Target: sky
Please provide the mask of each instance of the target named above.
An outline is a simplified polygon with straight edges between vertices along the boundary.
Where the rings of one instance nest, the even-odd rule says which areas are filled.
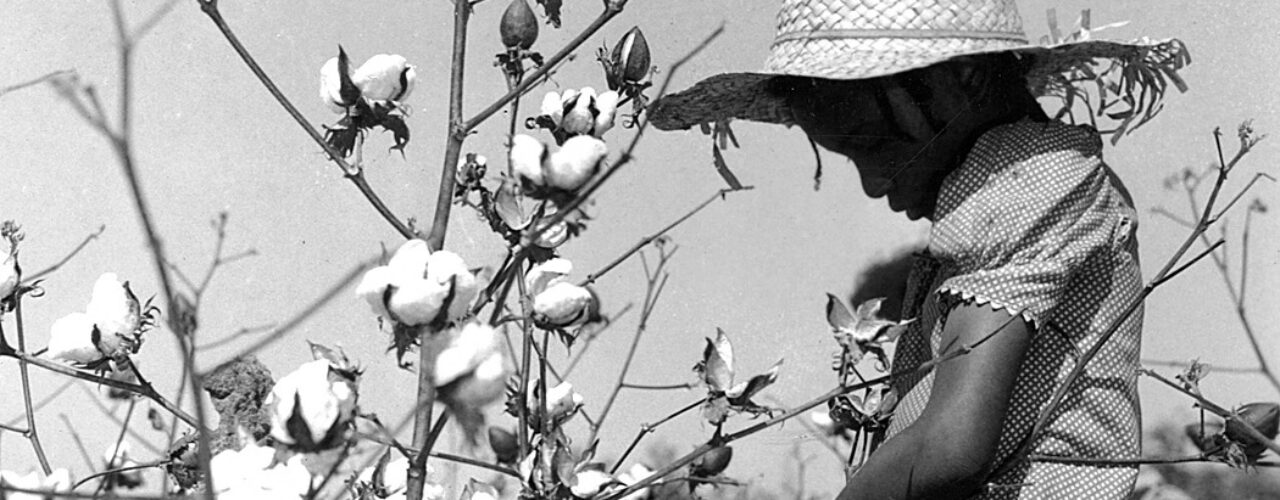
[[[200,275],[209,264],[215,240],[209,222],[227,212],[227,253],[252,249],[258,255],[219,269],[201,311],[198,345],[228,337],[243,328],[279,323],[293,316],[360,262],[400,243],[399,238],[250,74],[193,1],[183,2],[141,42],[135,55],[135,148],[143,184],[172,261],[187,274]],[[823,315],[826,293],[847,294],[864,266],[927,238],[927,222],[910,222],[863,195],[851,163],[824,152],[822,189],[814,191],[812,152],[798,129],[735,122],[740,148],[724,152],[729,166],[753,191],[731,194],[670,233],[679,249],[669,267],[671,277],[644,335],[628,382],[646,384],[688,383],[706,337],[722,327],[733,339],[740,373],[758,372],[785,358],[779,382],[765,393],[788,405],[823,393],[836,382],[828,364],[834,348]],[[1037,0],[1018,3],[1031,37],[1046,33],[1044,11],[1055,6],[1064,26],[1090,6],[1095,24],[1131,21],[1102,35],[1114,39],[1180,37],[1194,61],[1183,73],[1191,92],[1168,96],[1161,116],[1104,153],[1136,198],[1144,274],[1151,276],[1186,237],[1186,230],[1151,211],[1159,207],[1186,214],[1184,194],[1164,189],[1162,180],[1186,167],[1202,168],[1216,158],[1211,131],[1222,126],[1229,155],[1236,124],[1251,118],[1262,134],[1280,130],[1271,20],[1279,7],[1264,0],[1234,2]],[[0,150],[7,156],[0,185],[0,219],[16,219],[27,231],[21,261],[29,271],[53,263],[101,225],[103,235],[44,284],[46,295],[25,305],[28,344],[43,346],[53,320],[84,307],[98,274],[115,271],[143,296],[160,293],[124,178],[107,144],[48,87],[39,86],[0,96]],[[317,97],[318,69],[342,45],[356,62],[378,53],[400,53],[420,69],[409,122],[414,137],[403,155],[387,152],[391,138],[377,135],[365,147],[366,176],[391,209],[402,217],[431,220],[444,142],[452,4],[442,0],[225,2],[223,15],[285,93],[314,125],[337,121]],[[584,45],[549,85],[525,100],[523,110],[535,109],[544,90],[606,86],[594,53],[637,25],[645,31],[659,75],[720,24],[726,32],[671,80],[675,90],[715,73],[761,69],[773,34],[775,2],[632,0],[624,13]],[[636,159],[603,188],[589,209],[594,218],[585,235],[561,248],[583,277],[725,186],[713,168],[708,137],[693,131],[646,134],[635,151]],[[119,77],[110,11],[104,2],[69,0],[39,4],[6,2],[0,25],[4,86],[61,69],[74,69],[98,90],[114,116]],[[1249,368],[1257,363],[1216,270],[1206,261],[1156,291],[1147,305],[1143,358]],[[362,406],[398,419],[412,404],[414,375],[397,368],[368,308],[351,291],[259,356],[279,378],[310,358],[305,341],[340,345],[366,369]],[[798,425],[789,424],[740,443],[729,475],[779,491],[794,479],[799,456],[804,459],[808,492],[835,492],[841,483],[838,463]],[[1280,363],[1276,282],[1280,282],[1280,234],[1273,213],[1254,217],[1249,239],[1247,312],[1260,335],[1260,349],[1273,365]],[[99,456],[118,431],[74,388],[38,413],[50,460],[81,476],[88,470],[60,416],[65,414],[92,456]],[[501,48],[496,26],[505,1],[487,0],[477,7],[468,48],[466,115],[474,113],[506,90],[492,58]],[[593,344],[572,381],[587,397],[587,412],[598,413],[637,326],[634,308]],[[639,428],[698,398],[693,392],[623,393],[602,434],[601,456],[617,457]],[[500,265],[501,242],[468,210],[455,210],[446,246],[474,265]],[[1229,406],[1279,396],[1263,378],[1249,374],[1215,373],[1202,386],[1211,399]],[[641,302],[644,292],[641,262],[633,258],[597,283],[607,313]],[[173,394],[180,369],[169,333],[151,333],[137,361],[163,391]],[[1144,379],[1141,387],[1146,425],[1191,422],[1190,402]],[[544,26],[535,49],[549,55],[596,17],[600,2],[569,0],[562,30]],[[665,425],[651,438],[685,452],[713,431],[691,415]],[[464,150],[500,160],[508,116],[500,112],[468,140]],[[1233,194],[1258,171],[1275,172],[1278,148],[1271,138],[1246,158],[1226,189]],[[16,365],[1,362],[0,420],[22,415]],[[35,463],[26,441],[7,433],[0,440],[0,468],[24,470]],[[1225,220],[1231,271],[1239,273],[1243,210]],[[250,336],[199,353],[199,366],[213,366],[253,341]],[[58,387],[61,378],[35,370],[32,381],[37,398]],[[126,16],[136,23],[152,11],[154,2],[126,2]],[[1251,195],[1280,208],[1276,185],[1261,182]],[[615,151],[630,139],[631,131],[618,129],[605,136]],[[553,349],[552,359],[563,364],[563,349]]]

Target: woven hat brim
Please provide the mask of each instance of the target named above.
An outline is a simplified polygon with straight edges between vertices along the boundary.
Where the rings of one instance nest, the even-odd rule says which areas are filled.
[[[908,39],[904,40],[886,40],[876,46],[869,46],[862,40],[827,40],[822,43],[795,44],[794,48],[779,43],[762,72],[720,74],[700,81],[688,89],[658,98],[648,108],[648,122],[660,130],[680,130],[703,124],[735,119],[787,125],[795,122],[784,100],[768,91],[769,81],[778,76],[797,76],[847,80],[875,78],[926,67],[962,56],[1013,51],[1035,55],[1035,64],[1027,76],[1030,90],[1039,96],[1051,91],[1050,75],[1072,71],[1093,63],[1095,59],[1113,59],[1123,64],[1142,61],[1150,52],[1171,45],[1170,41],[1143,43],[1125,43],[1097,40],[1073,42],[1050,47],[1011,42],[1006,40],[930,39],[927,47]]]

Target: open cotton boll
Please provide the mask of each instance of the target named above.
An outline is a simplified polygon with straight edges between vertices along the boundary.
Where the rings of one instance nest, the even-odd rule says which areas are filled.
[[[81,364],[89,364],[103,359],[104,355],[98,348],[94,340],[94,333],[95,326],[91,318],[85,313],[75,312],[56,320],[51,327],[51,334],[46,355],[52,359]]]
[[[452,295],[447,313],[448,320],[453,321],[465,316],[469,312],[471,303],[478,294],[478,281],[468,268],[464,260],[458,254],[445,250],[441,250],[430,255],[427,262],[427,279],[435,281],[447,289],[452,284]]]
[[[495,352],[499,352],[501,347],[501,339],[495,328],[473,321],[452,332],[450,342],[438,356],[435,368],[435,381],[438,386],[447,385],[474,372],[480,364]]]
[[[399,55],[385,54],[379,54],[372,57],[353,72],[352,77],[353,83],[360,88],[364,97],[370,100],[379,101],[403,101],[412,91],[416,81],[416,72],[413,66],[408,64],[405,58]]]
[[[564,102],[560,94],[552,90],[545,95],[540,107],[541,115],[546,116],[558,127],[563,119],[564,111]]]
[[[0,301],[7,299],[14,293],[20,281],[20,272],[18,268],[16,259],[11,253],[0,265]],[[3,308],[0,308],[0,312],[3,312]]]
[[[356,395],[349,384],[343,381],[333,381],[330,377],[331,361],[320,359],[303,364],[296,370],[277,381],[265,403],[271,408],[271,436],[281,443],[310,450],[324,447],[329,436],[341,426],[345,425],[353,416]]]
[[[566,381],[552,388],[548,389],[547,396],[546,409],[547,413],[552,420],[558,420],[572,415],[579,408],[583,405],[585,400],[583,396],[575,391],[572,383]]]
[[[601,140],[591,136],[579,135],[566,140],[560,150],[551,155],[548,168],[545,173],[546,185],[565,191],[575,191],[582,186],[595,175],[601,162],[607,154],[608,150],[607,145]]]
[[[60,468],[54,470],[47,476],[37,469],[23,476],[11,471],[0,471],[0,486],[36,491],[41,491],[54,493],[71,491],[72,483],[69,470]],[[14,492],[6,494],[5,498],[13,500],[36,499],[48,498],[42,495]]]
[[[345,103],[341,96],[341,77],[339,69],[339,59],[335,57],[325,62],[320,71],[320,96],[322,101],[333,113],[343,113],[349,105],[355,103]]]
[[[121,283],[115,273],[103,273],[95,283],[91,300],[86,311],[103,335],[132,336],[140,325],[141,319],[141,305],[126,283]]]
[[[515,175],[527,184],[540,188],[544,186],[543,169],[548,156],[546,145],[540,141],[530,136],[522,134],[513,135],[510,153],[510,164]]]
[[[596,137],[600,137],[614,126],[615,117],[618,104],[620,98],[616,91],[606,91],[596,98],[595,106],[597,114],[594,119],[594,125],[592,134]]]
[[[572,101],[567,97],[563,98],[565,102],[565,113],[560,123],[560,129],[570,135],[591,134],[594,128],[595,116],[592,109],[595,103],[596,97],[594,89],[585,86],[580,92],[575,95]]]

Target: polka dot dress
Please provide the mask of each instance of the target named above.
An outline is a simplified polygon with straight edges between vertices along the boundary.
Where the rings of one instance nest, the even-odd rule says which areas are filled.
[[[1137,255],[1135,213],[1126,191],[1101,159],[1101,139],[1091,128],[1025,121],[992,129],[981,137],[962,166],[947,177],[941,189],[928,250],[917,257],[908,288],[904,316],[920,318],[898,342],[894,370],[915,367],[937,355],[943,326],[949,309],[959,303],[984,304],[1022,316],[1036,331],[1016,381],[998,445],[997,465],[1007,461],[1033,425],[1042,407],[1074,366],[1076,357],[1091,347],[1142,288]],[[1136,457],[1140,450],[1140,410],[1136,387],[1142,310],[1137,310],[1090,363],[1031,450],[1036,455],[1109,458]],[[991,480],[981,499],[1124,499],[1133,488],[1137,467],[1077,465],[1025,461],[1022,466]],[[901,399],[888,432],[890,438],[917,419],[931,395],[932,371],[901,378],[893,384]]]

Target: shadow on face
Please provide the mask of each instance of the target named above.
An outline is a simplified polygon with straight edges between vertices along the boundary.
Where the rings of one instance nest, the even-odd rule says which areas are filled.
[[[865,193],[874,198],[887,197],[891,208],[914,219],[931,216],[943,178],[961,164],[979,135],[997,124],[1012,122],[1036,112],[1043,114],[1024,86],[1016,57],[1006,55],[966,58],[896,75],[864,80],[840,80],[783,76],[772,80],[770,91],[785,98],[795,120],[813,142],[852,160],[859,171]]]

